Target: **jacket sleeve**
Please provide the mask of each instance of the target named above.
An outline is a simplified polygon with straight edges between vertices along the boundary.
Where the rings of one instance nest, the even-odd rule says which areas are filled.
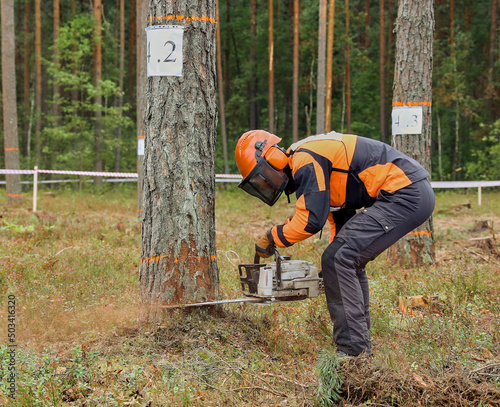
[[[330,205],[329,179],[328,164],[319,162],[318,163],[317,158],[305,152],[297,151],[294,156],[293,169],[292,174],[297,188],[296,195],[297,193],[296,212],[292,219],[281,225],[274,226],[271,230],[271,234],[274,242],[278,247],[288,247],[313,235],[320,231],[324,225],[328,216]]]

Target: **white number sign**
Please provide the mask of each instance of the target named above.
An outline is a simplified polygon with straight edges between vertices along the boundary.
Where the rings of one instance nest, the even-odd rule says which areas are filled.
[[[183,26],[170,26],[162,25],[160,26],[151,26],[146,28],[147,42],[147,76],[182,76],[183,60]]]
[[[423,115],[422,110],[422,106],[415,107],[394,107],[392,111],[392,135],[413,134],[422,134],[422,119]]]
[[[144,155],[144,149],[145,145],[144,140],[145,142],[144,138],[138,138],[137,155]]]

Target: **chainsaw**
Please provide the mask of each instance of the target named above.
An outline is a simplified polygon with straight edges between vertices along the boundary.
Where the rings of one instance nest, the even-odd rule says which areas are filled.
[[[300,260],[293,260],[288,256],[282,256],[275,249],[274,261],[267,263],[260,263],[260,256],[255,253],[254,264],[238,264],[238,269],[242,292],[245,298],[205,302],[181,305],[164,306],[161,308],[174,308],[193,307],[245,302],[256,303],[270,303],[302,300],[317,297],[320,293],[324,293],[323,279],[319,275],[318,270],[311,262]]]

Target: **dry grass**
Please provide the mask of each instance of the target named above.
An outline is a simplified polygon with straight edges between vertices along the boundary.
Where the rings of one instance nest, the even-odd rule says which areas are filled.
[[[135,191],[124,189],[91,194],[56,190],[50,195],[42,195],[37,217],[29,211],[30,201],[16,208],[0,207],[0,286],[2,298],[0,321],[7,321],[7,295],[16,294],[17,384],[17,406],[83,405],[88,406],[136,405],[145,406],[316,406],[315,392],[319,381],[314,367],[322,350],[333,352],[331,325],[323,298],[278,305],[227,305],[215,316],[202,313],[183,314],[179,312],[166,314],[161,326],[138,327],[138,265],[140,246],[140,225],[137,221]],[[408,270],[387,264],[383,255],[370,265],[374,352],[370,365],[342,366],[344,405],[450,406],[500,406],[500,270],[497,255],[486,248],[469,246],[468,238],[490,236],[493,230],[476,227],[476,220],[489,220],[497,234],[500,223],[500,192],[483,193],[483,208],[476,207],[474,192],[439,194],[434,220],[439,264],[424,268]],[[232,187],[217,192],[217,244],[222,298],[241,298],[236,264],[253,260],[253,243],[270,225],[282,221],[294,208],[282,200],[272,208],[265,207]],[[328,240],[327,231],[321,239],[311,239],[281,253],[317,263]],[[396,308],[399,296],[429,295],[439,299],[439,309],[403,313]],[[6,349],[1,350],[3,378],[0,383],[6,396]],[[0,337],[7,338],[7,322],[0,325]],[[0,202],[5,202],[4,191],[0,191]],[[0,396],[0,404],[10,400]]]

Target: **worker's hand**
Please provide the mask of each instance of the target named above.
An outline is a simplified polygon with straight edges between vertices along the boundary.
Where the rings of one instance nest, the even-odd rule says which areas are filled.
[[[273,242],[268,238],[268,234],[267,233],[259,239],[258,240],[255,245],[255,249],[257,254],[262,258],[268,258],[275,254],[275,246]]]

